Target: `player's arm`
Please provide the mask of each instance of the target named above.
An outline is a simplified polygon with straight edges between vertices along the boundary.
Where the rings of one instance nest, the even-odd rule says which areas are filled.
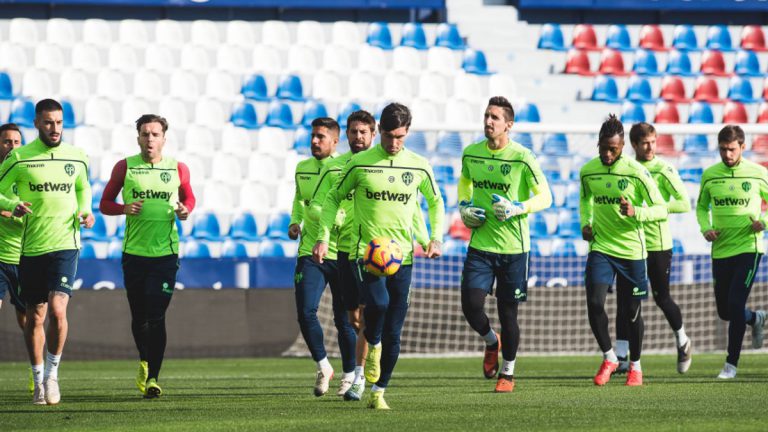
[[[16,159],[12,157],[13,153],[10,154],[0,166],[0,191],[11,191],[14,183],[15,185],[17,172],[15,168],[18,165],[15,165]],[[16,208],[21,202],[19,199],[13,196],[6,196],[0,193],[0,210],[8,211],[13,213]]]
[[[661,220],[665,219],[668,214],[667,206],[656,184],[646,169],[639,177],[642,184],[640,189],[642,198],[645,202],[647,206],[634,206],[634,216],[637,221],[642,222],[647,222]]]
[[[141,207],[141,201],[137,201],[133,206],[139,209],[134,213],[126,212],[126,206],[116,202],[116,198],[124,185],[124,181],[127,170],[127,164],[124,158],[115,164],[110,177],[103,191],[99,205],[99,209],[102,214],[115,216],[125,214],[138,214]]]
[[[88,158],[83,153],[82,160],[86,169],[81,170],[75,180],[75,192],[78,205],[78,215],[80,219],[80,224],[86,228],[90,228],[95,224],[95,219],[92,213],[92,193],[88,176]]]
[[[419,186],[419,190],[425,198],[427,203],[431,229],[430,241],[426,251],[427,258],[435,258],[441,255],[442,251],[442,241],[444,218],[445,216],[443,200],[430,165],[425,162],[424,167],[427,174],[422,180]]]
[[[332,229],[336,222],[336,218],[340,203],[347,194],[354,189],[357,179],[358,170],[356,170],[354,164],[350,163],[343,169],[341,174],[327,194],[323,202],[320,216],[319,227],[316,242],[313,248],[313,259],[319,263],[323,263],[323,258],[327,255],[329,242]]]
[[[580,212],[580,222],[583,240],[592,241],[594,238],[594,234],[592,230],[593,206],[593,200],[592,193],[588,186],[587,182],[583,180],[583,171],[580,176],[581,183],[580,192],[579,210]]]
[[[665,180],[659,187],[663,187],[670,197],[675,198],[667,203],[668,213],[686,213],[691,210],[690,201],[686,188],[677,170],[671,167],[664,173],[663,177]]]
[[[327,163],[321,170],[319,180],[314,191],[309,205],[305,209],[305,215],[307,219],[316,222],[320,220],[323,202],[328,193],[337,179],[339,170],[337,167],[330,168]]]
[[[759,188],[758,192],[762,200],[768,202],[768,170],[761,167],[760,172],[761,176],[758,182]],[[768,211],[762,215],[758,215],[753,221],[753,230],[756,232],[764,230],[768,224]]]
[[[529,168],[526,172],[526,181],[534,195],[521,203],[523,205],[525,213],[531,213],[540,211],[551,207],[553,199],[550,188],[537,160],[530,153],[525,157]]]
[[[457,186],[458,190],[459,211],[462,221],[467,228],[476,228],[480,226],[484,223],[486,218],[485,209],[479,207],[475,207],[473,201],[473,186],[472,181],[467,175],[465,166],[463,166],[462,173],[459,177]]]
[[[196,205],[196,198],[191,186],[191,175],[188,167],[183,162],[178,162],[177,167],[180,183],[178,194],[179,194],[179,200],[176,204],[175,213],[180,220],[186,220]]]
[[[288,234],[289,238],[296,240],[298,238],[300,231],[300,227],[304,214],[304,204],[301,198],[299,183],[297,179],[295,179],[295,190],[294,197],[289,225],[289,230]]]
[[[703,176],[696,207],[696,215],[697,221],[700,227],[700,231],[708,241],[712,241],[716,239],[717,235],[717,231],[714,230],[711,222],[710,213],[711,197],[706,180],[706,176]]]
[[[413,222],[414,232],[414,237],[417,243],[426,251],[428,248],[430,238],[423,216],[420,206],[417,199],[416,204],[416,208],[414,212]]]

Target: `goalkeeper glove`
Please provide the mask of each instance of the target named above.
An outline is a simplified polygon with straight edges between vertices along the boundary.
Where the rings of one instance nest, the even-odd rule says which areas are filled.
[[[485,209],[477,207],[473,207],[472,202],[462,201],[459,204],[460,216],[464,224],[469,228],[476,228],[480,226],[484,223],[486,218],[485,213]]]
[[[499,221],[505,221],[511,218],[525,213],[525,205],[515,200],[511,202],[506,198],[496,194],[492,194],[492,200],[494,212]]]

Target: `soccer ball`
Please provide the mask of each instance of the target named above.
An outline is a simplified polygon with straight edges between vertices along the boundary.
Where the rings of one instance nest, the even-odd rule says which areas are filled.
[[[370,241],[366,248],[363,262],[365,270],[374,275],[381,277],[391,276],[399,270],[403,260],[403,253],[401,247],[395,240],[385,237],[377,237]]]

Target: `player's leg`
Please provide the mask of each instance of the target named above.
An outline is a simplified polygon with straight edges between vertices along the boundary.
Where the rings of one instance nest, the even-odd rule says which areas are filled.
[[[485,340],[485,348],[483,366],[483,374],[487,379],[494,378],[499,368],[498,358],[500,342],[496,333],[491,329],[489,319],[485,311],[485,300],[487,295],[491,293],[494,280],[494,266],[493,259],[499,259],[496,255],[470,248],[467,254],[462,272],[461,289],[461,301],[463,314],[471,328]]]
[[[138,373],[136,379],[136,386],[143,395],[147,387],[145,387],[148,375],[147,336],[149,328],[147,318],[147,308],[145,291],[147,272],[143,265],[142,258],[134,255],[124,253],[122,257],[122,267],[124,278],[124,283],[130,311],[131,315],[131,327],[132,333],[137,350],[139,354],[139,364]]]
[[[334,260],[325,260],[322,266],[332,295],[332,306],[334,317],[334,324],[337,330],[337,341],[339,346],[342,363],[342,367],[343,373],[337,395],[342,396],[350,389],[354,381],[356,333],[354,328],[350,322],[348,316],[342,297],[342,290],[338,262]]]
[[[24,336],[32,370],[34,386],[33,397],[33,404],[46,405],[44,386],[44,358],[43,354],[45,343],[45,331],[44,324],[48,309],[48,293],[46,279],[48,267],[48,254],[38,256],[22,256],[20,260],[19,273],[21,289],[20,296],[26,307],[26,325],[24,331]]]
[[[355,332],[355,362],[354,375],[351,387],[343,394],[345,400],[352,401],[359,401],[365,388],[365,380],[363,370],[364,358],[367,353],[367,343],[363,334],[363,323],[360,290],[357,279],[354,273],[353,263],[349,261],[349,253],[345,252],[339,251],[337,255],[337,260],[342,302],[344,307],[347,312],[348,320]]]
[[[627,373],[629,369],[629,306],[629,298],[625,296],[621,297],[617,296],[617,304],[615,325],[616,329],[616,333],[615,352],[619,361],[619,365],[615,372],[617,374]],[[628,290],[632,287],[621,286],[621,284],[628,284],[627,278],[621,278],[617,277],[616,282],[616,291]]]
[[[146,342],[148,371],[145,389],[145,398],[156,398],[162,394],[162,390],[158,384],[160,370],[162,366],[167,340],[167,336],[165,320],[165,315],[173,295],[179,263],[177,254],[154,258],[144,258],[147,275],[143,292],[145,298],[147,323]]]
[[[678,373],[685,373],[689,368],[692,360],[691,351],[691,342],[686,333],[684,328],[682,315],[679,307],[670,295],[670,275],[672,255],[672,250],[660,251],[649,252],[647,260],[648,274],[655,304],[660,308],[671,327],[674,333],[676,341],[676,347],[678,351],[677,367]]]
[[[608,290],[613,282],[614,270],[607,256],[598,252],[590,252],[587,261],[585,275],[587,310],[590,327],[601,351],[604,359],[594,380],[595,385],[605,385],[609,380],[611,375],[618,366],[618,359],[612,347],[608,326],[608,317],[604,307]]]
[[[730,287],[735,274],[736,257],[728,257],[730,258],[712,259],[712,266],[713,286],[717,313],[719,318],[724,321],[730,321],[731,317],[729,311],[728,303]],[[726,361],[718,377],[724,379],[734,378],[736,374],[736,366]]]
[[[637,291],[638,287],[638,283],[627,277],[627,274],[623,271],[619,271],[616,278],[617,294],[617,299],[618,303],[625,305],[626,314],[625,317],[625,324],[628,331],[629,353],[629,367],[626,384],[631,386],[642,385],[642,370],[640,360],[642,352],[642,347],[644,331],[644,324],[641,312],[641,303],[640,299],[633,296]],[[647,281],[643,289],[647,296]],[[629,260],[621,260],[626,264]],[[642,262],[643,272],[645,264]]]
[[[728,313],[730,318],[728,332],[728,355],[726,360],[727,364],[733,366],[733,377],[738,366],[739,358],[747,323],[754,320],[755,312],[745,308],[752,284],[754,276],[757,271],[761,254],[741,254],[734,257],[732,263],[734,272],[729,289],[728,300]],[[730,374],[726,374],[730,376],[721,376],[721,378],[731,378]]]
[[[518,321],[518,304],[527,300],[527,279],[529,263],[529,257],[527,253],[511,255],[499,255],[494,270],[497,282],[497,288],[496,292],[498,313],[501,327],[501,348],[503,361],[500,369],[495,391],[503,393],[514,391],[514,372],[516,357],[520,339],[520,331]]]
[[[362,262],[358,261],[356,276],[360,282],[362,297],[366,306],[363,310],[364,328],[363,334],[368,345],[368,352],[365,358],[364,375],[368,383],[376,383],[379,379],[381,374],[382,338],[387,310],[390,300],[387,285],[387,278],[376,276],[365,271]]]
[[[7,290],[10,303],[15,310],[15,314],[17,323],[23,334],[26,324],[26,308],[23,302],[20,298],[18,272],[18,265],[0,262],[0,299],[4,298],[4,292]],[[34,379],[30,366],[29,375],[28,390],[34,393]]]

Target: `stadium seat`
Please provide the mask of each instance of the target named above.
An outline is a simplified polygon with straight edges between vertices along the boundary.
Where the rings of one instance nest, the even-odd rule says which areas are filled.
[[[107,47],[113,43],[113,37],[110,23],[103,19],[97,19],[86,19],[83,23],[82,32],[82,41],[85,43],[97,45],[101,47]]]
[[[103,215],[99,212],[93,212],[94,220],[94,226],[90,229],[85,229],[81,230],[81,239],[85,240],[89,240],[100,241],[108,240],[107,228],[105,220]]]
[[[674,102],[660,101],[655,108],[655,112],[654,123],[670,123],[675,124],[680,123],[680,115],[677,106]]]
[[[606,75],[599,75],[595,77],[591,99],[591,100],[595,101],[615,103],[621,100],[618,95],[618,87],[614,77]]]
[[[286,71],[291,73],[308,75],[318,70],[320,64],[316,54],[316,50],[310,47],[301,45],[291,45],[288,49],[288,54],[286,67]]]
[[[465,72],[478,75],[489,75],[495,73],[488,70],[488,67],[485,55],[483,51],[471,49],[465,50],[462,62],[462,68]]]
[[[708,152],[708,147],[709,147],[706,135],[702,135],[687,135],[684,139],[683,146],[683,150],[687,153],[699,153]],[[684,173],[684,170],[681,167],[680,171],[681,177]]]
[[[296,44],[307,46],[318,49],[323,48],[326,44],[325,32],[324,32],[322,24],[316,21],[308,20],[303,20],[298,23],[296,30]]]
[[[768,123],[768,102],[764,102],[759,106],[758,111],[758,116],[756,122],[759,123]]]
[[[719,51],[707,50],[702,54],[700,72],[707,75],[720,76],[730,76],[730,73],[726,72],[725,60],[723,54]]]
[[[761,99],[753,97],[753,89],[750,80],[747,78],[743,78],[739,76],[733,76],[730,81],[727,98],[733,101],[736,101],[744,103],[750,103],[759,102]]]
[[[622,104],[620,119],[622,123],[627,123],[629,124],[643,122],[645,121],[645,113],[642,104],[634,103],[636,102],[627,101]]]
[[[646,78],[639,76],[631,76],[627,85],[627,92],[625,98],[634,102],[643,103],[652,103],[657,100],[652,95],[652,89],[650,83]]]
[[[550,256],[555,257],[563,258],[570,257],[577,257],[578,255],[575,245],[573,241],[568,239],[555,241]],[[579,236],[581,235],[579,230]]]
[[[768,152],[768,135],[755,135],[752,142],[751,149],[752,152],[758,153],[764,157]]]
[[[122,252],[123,242],[117,239],[113,239],[108,243],[107,254],[107,259],[122,259],[123,250]],[[124,223],[122,226],[124,227]]]
[[[762,52],[767,50],[765,36],[761,26],[757,25],[745,25],[742,30],[740,45],[742,49],[751,51]]]
[[[145,99],[128,96],[123,101],[121,105],[121,113],[119,121],[124,124],[131,124],[144,113],[151,112],[150,104]],[[135,130],[131,128],[132,134],[133,141],[135,141]]]
[[[279,81],[276,93],[276,98],[294,101],[304,101],[306,100],[303,94],[303,85],[300,77],[292,74],[282,76]]]
[[[269,20],[262,23],[261,43],[281,49],[286,50],[291,46],[292,42],[290,36],[290,31],[286,22],[278,20]]]
[[[16,72],[23,73],[29,66],[29,62],[24,47],[22,46],[10,43],[0,43],[0,69],[9,72]]]
[[[268,225],[266,233],[266,237],[273,239],[288,239],[287,232],[288,234],[288,228],[290,224],[290,215],[286,213],[279,213],[273,215],[270,219]]]
[[[372,74],[381,75],[385,73],[388,67],[387,56],[384,50],[380,48],[368,45],[364,45],[358,49],[358,59],[357,63],[359,71],[364,71],[372,73]]]
[[[540,257],[542,256],[541,249],[539,245],[538,241],[532,241],[530,245],[529,256],[534,257]]]
[[[13,100],[10,110],[9,122],[17,124],[19,127],[28,128],[34,128],[35,110],[35,105],[33,101],[27,98],[20,97]]]
[[[711,25],[708,29],[707,35],[706,48],[712,50],[716,50],[725,52],[729,51],[733,51],[732,39],[729,31],[727,25]]]
[[[46,27],[46,42],[65,47],[71,47],[75,45],[77,41],[74,27],[71,21],[65,18],[51,18],[47,20]]]
[[[298,127],[294,134],[293,143],[292,148],[300,155],[307,156],[311,156],[311,131],[309,127]]]
[[[566,63],[564,71],[565,74],[576,74],[586,76],[596,75],[596,73],[592,71],[590,62],[587,52],[575,49],[570,49],[567,54]]]
[[[267,116],[265,123],[267,126],[276,127],[284,129],[292,129],[294,125],[292,110],[288,104],[275,100],[269,104]]]
[[[238,104],[233,108],[230,120],[235,126],[247,129],[257,129],[259,126],[256,109],[252,104],[246,101]]]
[[[488,94],[504,95],[510,99],[518,96],[517,85],[515,78],[511,75],[503,74],[496,74],[489,77],[488,82]],[[478,80],[478,84],[482,83]],[[483,94],[478,92],[476,94]]]
[[[736,101],[728,101],[725,105],[723,110],[723,114],[722,123],[727,124],[744,124],[749,123],[747,110],[742,102]]]
[[[225,38],[226,44],[243,48],[250,48],[256,45],[257,41],[254,31],[250,22],[242,20],[233,20],[226,23]]]
[[[461,136],[459,132],[451,131],[440,132],[438,137],[436,149],[437,154],[446,156],[459,157],[462,155],[463,148],[463,144]]]
[[[408,135],[406,144],[408,149],[417,153],[423,156],[428,156],[426,134],[422,131],[411,131]]]
[[[328,117],[328,112],[325,105],[321,102],[316,100],[310,100],[305,103],[303,109],[303,116],[301,121],[301,125],[308,127],[310,127],[313,120],[320,117]]]
[[[253,49],[252,55],[253,71],[278,75],[284,73],[284,65],[279,50],[275,47],[262,44],[258,44]]]
[[[194,219],[192,234],[194,238],[213,241],[219,241],[221,238],[220,224],[218,219],[214,213],[206,212],[205,213],[197,215]]]
[[[534,150],[534,145],[532,135],[529,133],[515,133],[509,138],[513,141],[516,142],[530,150]]]
[[[342,46],[336,45],[328,45],[323,50],[321,58],[322,58],[322,69],[327,71],[336,72],[342,74],[349,74],[349,72],[355,69],[355,67],[352,56],[352,51]]]
[[[237,46],[223,45],[216,48],[215,65],[216,69],[223,71],[227,71],[231,73],[244,74],[248,72],[249,68],[246,61],[243,48]]]
[[[450,99],[445,102],[445,120],[446,124],[463,124],[478,121],[482,118],[472,104],[462,100]]]
[[[656,153],[663,155],[670,156],[674,156],[678,153],[675,148],[675,143],[673,135],[663,134],[657,135],[656,149]]]
[[[639,41],[639,47],[645,49],[656,51],[664,51],[668,49],[665,43],[663,34],[657,25],[646,24],[641,27]]]
[[[719,87],[715,79],[711,77],[701,76],[696,81],[693,99],[695,101],[699,101],[711,103],[722,103],[723,101],[719,95]]]
[[[753,77],[758,77],[766,75],[761,71],[760,62],[755,52],[746,50],[739,50],[736,55],[734,70],[734,73],[740,76]]]
[[[569,154],[568,145],[568,139],[564,133],[554,133],[547,135],[544,139],[541,150],[544,154],[551,155],[566,156]]]
[[[539,212],[534,213],[528,217],[530,226],[530,234],[532,238],[544,238],[548,237],[548,229],[546,221],[543,215]]]
[[[87,241],[82,243],[81,248],[79,252],[79,259],[97,259],[96,250],[92,242]],[[83,230],[86,231],[88,230]]]
[[[471,238],[471,229],[467,228],[462,221],[460,217],[456,217],[458,218],[454,218],[449,228],[448,234],[455,239],[459,239],[467,241]]]
[[[611,24],[608,29],[606,39],[606,47],[616,50],[623,51],[628,51],[632,50],[630,35],[626,26],[622,24]]]
[[[457,24],[451,23],[442,23],[437,26],[436,35],[435,46],[448,48],[452,50],[462,50],[466,48],[464,41],[459,32]],[[561,42],[562,40],[562,33],[561,35]]]
[[[50,76],[47,71],[39,69],[32,68],[23,73],[21,87],[21,94],[29,97],[35,100],[39,100],[46,97],[50,97],[53,92],[53,84]]]
[[[567,209],[576,210],[580,207],[580,187],[575,183],[571,183],[568,187],[564,205]]]
[[[213,21],[207,20],[196,20],[191,23],[190,30],[190,42],[195,45],[203,46],[210,49],[217,48],[221,42],[221,40],[217,26]]]
[[[78,43],[72,46],[70,66],[77,69],[92,71],[96,71],[100,69],[104,66],[97,47],[94,45]]]
[[[150,41],[145,23],[143,21],[136,19],[124,19],[119,22],[118,29],[118,39],[119,43],[135,47],[142,48],[148,45]]]
[[[639,49],[635,51],[635,56],[632,71],[637,75],[656,76],[661,74],[658,68],[658,62],[655,53],[652,51],[644,49]]]
[[[193,72],[186,70],[174,70],[169,77],[169,95],[175,98],[189,102],[197,100],[201,95],[200,85],[196,76]]]
[[[154,41],[161,45],[164,45],[175,48],[180,48],[184,43],[183,31],[179,21],[164,19],[155,22],[155,37]],[[149,43],[148,47],[152,45]]]
[[[600,63],[598,71],[602,74],[618,76],[625,76],[629,74],[625,69],[623,57],[620,51],[607,48],[602,51]]]
[[[515,119],[518,122],[538,123],[541,122],[541,117],[537,105],[533,103],[528,102],[524,102],[516,108]]]
[[[348,88],[347,97],[362,100],[369,98],[369,100],[376,100],[379,94],[377,82],[373,75],[367,72],[361,71],[356,71],[349,75],[347,80]]]
[[[565,45],[563,33],[559,24],[553,23],[549,23],[542,25],[537,45],[537,49],[546,49],[558,51],[563,51],[567,49]]]
[[[664,100],[675,102],[687,102],[686,92],[684,84],[681,78],[673,75],[667,75],[662,80],[661,85],[660,98]]]
[[[62,98],[60,101],[63,111],[63,125],[65,129],[70,129],[76,127],[78,123],[75,114],[74,109],[71,102]]]
[[[572,42],[571,44],[574,48],[582,50],[599,50],[602,48],[598,47],[597,38],[594,28],[588,24],[577,24],[573,31]]]
[[[96,80],[96,94],[114,101],[123,101],[130,97],[127,84],[123,75],[120,71],[109,69],[102,69],[97,73]],[[81,93],[77,96],[81,98],[83,94],[89,94],[90,92],[86,93]],[[87,79],[84,75],[83,79]]]
[[[0,100],[11,100],[15,97],[14,93],[12,81],[9,74],[0,70]]]
[[[435,102],[439,104],[445,104],[447,98],[449,93],[449,87],[443,75],[433,72],[422,72],[418,79],[418,87],[417,98],[428,101]]]
[[[672,47],[678,50],[685,51],[695,51],[699,49],[696,35],[692,26],[684,24],[680,24],[675,27],[673,36]]]
[[[688,123],[695,124],[707,124],[714,123],[714,114],[710,104],[706,102],[698,102],[698,101],[691,104],[689,114]]]
[[[668,56],[667,65],[665,70],[667,74],[683,76],[694,76],[695,74],[692,70],[692,64],[688,53],[684,51],[672,50]]]
[[[229,237],[240,240],[255,241],[260,238],[256,219],[252,213],[248,212],[243,212],[236,216],[230,227]]]
[[[156,72],[148,70],[139,70],[134,74],[133,81],[133,96],[140,97],[154,101],[164,94],[164,90],[160,76]]]
[[[457,179],[455,175],[454,168],[452,165],[446,165],[435,164],[433,167],[433,171],[435,176],[435,180],[439,183],[452,185],[456,183]]]
[[[211,252],[209,246],[205,243],[193,240],[188,240],[184,244],[183,258],[196,259],[206,259],[211,258]]]
[[[427,50],[428,46],[424,29],[420,22],[409,22],[403,24],[401,31],[401,37],[400,46],[405,46],[414,48],[420,50]]]
[[[393,49],[391,33],[386,22],[373,22],[369,24],[367,33],[366,42],[369,45],[385,50],[389,50]]]
[[[347,124],[347,119],[353,112],[363,109],[358,103],[350,101],[346,103],[339,108],[339,112],[337,116],[337,121],[342,129],[346,128]]]
[[[221,252],[221,258],[248,258],[248,254],[246,245],[244,243],[228,239],[223,242]]]
[[[331,71],[321,70],[315,73],[312,82],[312,98],[324,100],[329,102],[341,100],[343,96],[343,86],[341,77],[336,73]]]
[[[681,240],[676,238],[673,238],[673,243],[672,254],[676,256],[680,256],[685,254],[685,252],[683,244]]]
[[[271,99],[268,94],[268,92],[266,80],[262,74],[255,74],[245,78],[240,91],[245,98],[259,101],[267,101]]]
[[[468,245],[466,241],[460,239],[446,238],[443,247],[443,251],[444,255],[449,256],[466,256],[468,249]]]
[[[285,257],[286,255],[284,248],[280,242],[269,239],[263,239],[259,244],[259,256],[264,257]]]

